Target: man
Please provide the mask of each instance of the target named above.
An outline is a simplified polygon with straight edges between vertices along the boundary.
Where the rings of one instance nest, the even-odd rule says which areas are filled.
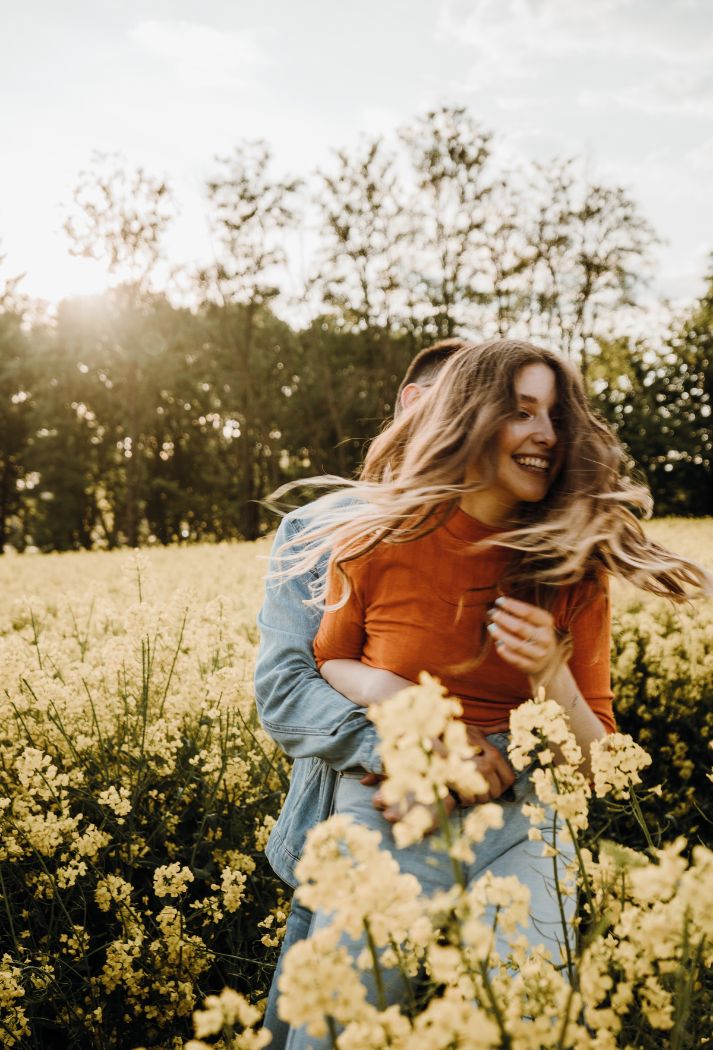
[[[326,564],[301,578],[267,583],[264,603],[258,618],[261,639],[255,675],[256,702],[262,726],[294,761],[289,792],[267,846],[266,854],[276,874],[293,889],[296,883],[294,868],[301,855],[307,831],[330,815],[338,774],[345,769],[362,768],[366,774],[364,781],[371,783],[382,773],[376,729],[364,710],[331,688],[317,670],[312,649],[322,610],[303,604],[311,597],[310,584],[325,570]],[[396,414],[414,402],[433,384],[443,364],[454,354],[471,345],[458,339],[446,339],[423,350],[411,362],[397,393]],[[264,1023],[272,1035],[271,1050],[283,1048],[289,1027],[277,1017],[277,985],[282,959],[290,946],[308,935],[312,913],[294,900],[280,957],[273,980]],[[469,726],[469,738],[478,750],[478,768],[489,784],[489,794],[479,801],[499,797],[515,781],[513,772],[502,755],[478,730]],[[284,517],[275,537],[272,555],[302,527],[299,509]]]

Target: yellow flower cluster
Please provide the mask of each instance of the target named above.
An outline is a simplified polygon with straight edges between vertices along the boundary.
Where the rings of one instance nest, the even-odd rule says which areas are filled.
[[[0,1043],[30,1038],[39,1046],[61,1030],[66,1045],[181,1047],[201,988],[219,991],[228,972],[240,977],[240,959],[254,957],[244,978],[264,994],[285,918],[283,901],[262,852],[288,780],[288,764],[257,723],[251,689],[255,635],[252,627],[264,569],[250,547],[191,551],[196,573],[176,591],[172,562],[163,551],[140,557],[125,553],[42,559],[42,576],[62,570],[62,586],[53,594],[43,587],[43,598],[19,598],[0,614],[0,667],[3,683],[0,747],[0,869],[3,891],[0,932],[7,951],[0,963]],[[84,579],[88,572],[69,569],[71,561],[100,569],[92,585],[74,593],[68,575]],[[201,590],[218,582],[223,589],[229,581],[232,596],[217,599]],[[31,572],[40,561],[19,563]],[[164,560],[167,574],[152,571]]]
[[[661,797],[655,808],[658,821],[668,821],[694,838],[702,834],[707,837],[713,813],[708,806],[707,819],[702,817],[701,808],[706,806],[705,777],[710,768],[710,748],[713,743],[713,602],[704,602],[691,606],[673,607],[665,601],[643,600],[624,594],[614,606],[612,683],[617,720],[622,731],[630,733],[654,760],[653,781],[662,785]]]
[[[563,709],[542,694],[513,713],[511,755],[518,768],[537,762],[532,777],[538,801],[526,809],[536,828],[552,810],[560,818],[553,823],[573,843],[576,861],[567,871],[558,862],[558,838],[542,845],[552,860],[557,895],[575,893],[574,875],[584,903],[577,949],[568,949],[565,968],[543,949],[532,949],[519,931],[529,918],[529,891],[515,878],[487,873],[471,886],[454,876],[453,889],[428,896],[413,876],[402,873],[393,855],[380,847],[380,836],[339,813],[311,831],[298,869],[300,902],[329,916],[330,924],[288,951],[280,983],[279,1015],[315,1037],[330,1037],[335,1050],[356,1050],[363,1047],[417,1050],[460,1046],[525,1050],[574,1050],[587,1045],[602,1050],[658,1044],[663,1032],[679,1047],[695,1009],[703,971],[713,963],[713,851],[698,845],[687,860],[683,837],[660,849],[636,850],[605,843],[596,857],[585,841],[590,785],[579,769],[582,755],[570,733]],[[375,710],[385,771],[384,796],[395,802],[441,796],[468,757],[459,733],[451,736],[449,722],[459,710],[428,677]],[[598,795],[621,807],[622,799],[636,800],[636,785],[649,757],[622,733],[592,755],[592,771]],[[368,1002],[362,972],[373,969],[378,990],[385,971],[400,970],[404,993],[401,1004]],[[475,809],[466,821],[471,849],[499,821],[497,804]],[[496,932],[509,946],[508,959],[496,955]],[[366,947],[352,957],[345,944],[361,938]],[[445,818],[440,845],[453,855]],[[446,741],[455,739],[456,755],[448,761]],[[414,982],[425,973],[428,984]]]
[[[23,986],[21,968],[16,965],[10,954],[5,953],[0,961],[0,1017],[2,1024],[2,1045],[9,1047],[17,1046],[30,1032],[27,1016],[20,1002],[26,994]]]
[[[417,899],[421,888],[413,875],[401,874],[396,860],[379,847],[381,837],[379,833],[352,823],[347,817],[336,815],[310,831],[309,846],[295,871],[301,883],[297,892],[300,902],[313,911],[321,909],[333,912],[335,927],[355,938],[362,933],[365,921],[369,922],[371,936],[377,946],[384,946],[391,941],[400,941],[407,937],[411,926],[421,914]]]
[[[470,797],[487,792],[488,785],[471,760],[474,753],[468,742],[465,724],[457,718],[463,712],[459,701],[446,695],[441,683],[422,672],[419,685],[403,690],[389,704],[375,705],[370,709],[370,716],[376,725],[380,736],[380,753],[384,767],[389,770],[389,777],[382,786],[381,793],[386,804],[402,805],[406,811],[404,818],[394,827],[397,844],[404,846],[421,839],[433,824],[432,807],[445,797],[451,789]]]
[[[267,544],[253,544],[0,558],[0,655],[2,732],[0,736],[0,872],[2,876],[0,1006],[3,1046],[50,1043],[178,1050],[187,1037],[199,990],[218,993],[227,979],[263,997],[284,927],[286,906],[262,855],[288,780],[289,766],[257,724],[250,685],[259,607]],[[368,845],[341,827],[337,855],[323,838],[324,869],[305,878],[316,894],[329,891],[332,867],[346,855],[365,877],[354,902],[348,901],[349,873],[339,868],[345,923],[368,922],[382,964],[444,980],[437,995],[426,996],[411,1010],[368,1006],[345,976],[339,1050],[392,1047],[497,1046],[507,1037],[513,1050],[550,1046],[633,1047],[704,1042],[712,1036],[700,968],[710,961],[710,851],[689,844],[711,840],[705,814],[713,728],[713,610],[710,605],[676,608],[614,588],[614,690],[622,741],[611,740],[594,763],[592,801],[573,761],[561,762],[567,741],[546,710],[523,710],[522,760],[538,755],[535,782],[541,799],[528,811],[537,841],[549,805],[560,814],[559,842],[568,832],[575,841],[582,907],[579,945],[573,961],[574,980],[509,935],[512,967],[499,970],[483,908],[495,901],[506,926],[525,904],[516,886],[492,882],[467,895],[458,886],[446,900],[417,901]],[[476,787],[454,701],[428,680],[380,730],[393,756],[393,799],[421,799],[396,829],[402,843],[423,835],[447,786]],[[711,546],[709,523],[657,522],[650,529],[665,542],[699,559]],[[442,841],[455,862],[471,857],[488,828],[498,826],[499,806],[470,810],[461,840]],[[220,1046],[265,1046],[264,1034],[226,1007]],[[652,842],[637,850],[605,841],[622,828],[633,846],[631,807],[641,801]],[[330,967],[317,958],[294,978],[329,1004]],[[658,824],[687,834],[689,846],[663,845]],[[594,815],[595,851],[584,828],[588,800]],[[373,862],[384,881],[378,898],[367,867]],[[643,791],[637,778],[662,785],[660,798]],[[649,770],[629,734],[655,759]],[[404,710],[410,734],[393,736]],[[377,947],[389,929],[405,940]],[[557,852],[548,835],[538,848]],[[178,895],[156,896],[156,884]]]
[[[190,869],[177,862],[172,864],[158,867],[154,870],[153,879],[154,891],[157,897],[180,897],[194,880],[194,876]]]
[[[261,1050],[270,1042],[270,1035],[265,1031],[255,1031],[255,1026],[260,1020],[260,1012],[242,996],[228,988],[224,988],[219,995],[207,996],[203,1008],[193,1013],[193,1021],[196,1038],[186,1043],[185,1050],[210,1050],[210,1046],[203,1041],[205,1037],[223,1034],[221,1046],[226,1050]],[[237,1034],[234,1030],[236,1025],[240,1025],[243,1031]]]
[[[640,772],[652,763],[651,756],[628,735],[615,733],[593,743],[591,748],[593,777],[595,794],[599,797],[607,797],[622,798],[628,795],[631,787],[641,783]]]

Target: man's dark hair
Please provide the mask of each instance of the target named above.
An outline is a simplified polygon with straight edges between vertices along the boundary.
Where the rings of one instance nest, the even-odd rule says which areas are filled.
[[[428,384],[437,376],[444,363],[454,354],[463,349],[474,344],[469,341],[458,338],[448,338],[439,341],[432,345],[423,349],[413,358],[408,367],[396,394],[396,407],[400,405],[401,394],[406,386],[412,383],[423,384]]]

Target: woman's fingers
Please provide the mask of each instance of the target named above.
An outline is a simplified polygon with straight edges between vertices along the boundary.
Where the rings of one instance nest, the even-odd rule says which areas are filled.
[[[527,659],[540,659],[547,654],[551,653],[556,643],[554,632],[548,635],[541,631],[540,633],[534,632],[526,636],[521,633],[516,633],[499,623],[493,622],[488,626],[488,630],[496,645],[498,653],[502,656],[505,649]]]
[[[557,636],[552,631],[548,640],[538,637],[525,640],[521,636],[505,630],[497,624],[491,624],[488,628],[491,636],[495,643],[498,654],[505,662],[528,674],[538,674],[545,668],[549,666],[557,653]]]
[[[515,616],[500,610],[495,610],[490,621],[500,627],[505,631],[529,643],[536,642],[541,643],[547,640],[552,629],[551,625],[540,623],[535,623],[530,620]]]
[[[528,674],[533,674],[540,670],[542,659],[527,653],[523,651],[521,646],[514,645],[509,645],[504,642],[496,647],[498,654],[504,661]]]
[[[501,611],[535,626],[546,626],[552,623],[552,616],[548,611],[538,606],[505,596],[501,596],[494,602],[494,611]]]
[[[536,674],[549,664],[557,651],[557,638],[553,617],[549,612],[524,602],[509,598],[499,598],[489,614],[488,630],[495,643],[498,653],[503,660],[527,674]]]
[[[551,651],[554,643],[554,636],[541,633],[533,632],[525,636],[507,629],[498,623],[490,625],[488,629],[498,649],[505,645],[516,652],[531,657],[540,657]]]

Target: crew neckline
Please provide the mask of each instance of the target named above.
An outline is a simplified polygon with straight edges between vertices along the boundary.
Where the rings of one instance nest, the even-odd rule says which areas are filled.
[[[505,527],[489,525],[470,515],[461,508],[457,506],[445,523],[445,530],[458,539],[476,541],[506,530]]]

